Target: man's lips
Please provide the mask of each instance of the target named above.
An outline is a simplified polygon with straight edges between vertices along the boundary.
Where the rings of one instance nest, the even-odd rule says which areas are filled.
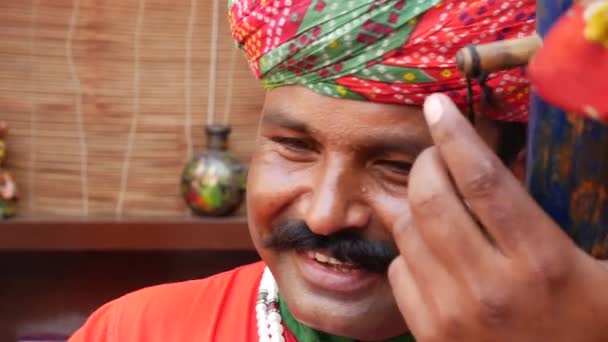
[[[383,279],[382,275],[369,272],[361,268],[354,264],[340,261],[323,251],[307,251],[305,252],[299,252],[295,254],[296,265],[302,278],[309,286],[326,291],[347,294],[352,294],[367,289]]]

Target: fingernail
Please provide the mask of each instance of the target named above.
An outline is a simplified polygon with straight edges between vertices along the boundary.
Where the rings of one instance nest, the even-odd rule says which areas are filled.
[[[439,95],[430,95],[426,100],[424,104],[424,108],[423,108],[426,121],[428,125],[433,125],[440,120],[443,113],[444,109],[442,102]]]

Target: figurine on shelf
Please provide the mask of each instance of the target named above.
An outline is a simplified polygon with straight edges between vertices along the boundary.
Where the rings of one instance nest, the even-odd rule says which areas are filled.
[[[8,126],[6,122],[0,121],[0,219],[15,217],[18,197],[15,183],[9,172],[2,167],[5,154],[5,139],[8,132]]]

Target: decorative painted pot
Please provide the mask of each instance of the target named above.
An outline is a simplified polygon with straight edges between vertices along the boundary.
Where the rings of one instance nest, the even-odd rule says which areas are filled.
[[[195,157],[185,165],[182,175],[181,188],[184,200],[194,213],[201,216],[226,216],[235,212],[242,203],[245,191],[246,166],[230,154],[227,149],[227,145],[230,127],[222,125],[210,125],[206,127],[207,139],[207,151]]]

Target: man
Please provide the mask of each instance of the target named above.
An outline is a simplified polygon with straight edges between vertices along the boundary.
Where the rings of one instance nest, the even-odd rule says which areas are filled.
[[[608,318],[608,295],[602,286],[608,282],[608,271],[601,263],[582,253],[537,205],[495,154],[511,142],[499,120],[523,121],[527,112],[525,82],[519,70],[497,73],[487,81],[501,104],[477,117],[473,128],[454,104],[467,106],[466,86],[455,68],[454,54],[467,44],[520,36],[534,31],[534,1],[415,1],[261,1],[231,1],[230,19],[234,36],[246,52],[252,70],[268,88],[247,184],[247,206],[251,237],[263,261],[207,279],[149,288],[127,295],[100,308],[73,337],[74,341],[353,341],[601,341]],[[514,151],[500,154],[512,166],[522,159]]]

